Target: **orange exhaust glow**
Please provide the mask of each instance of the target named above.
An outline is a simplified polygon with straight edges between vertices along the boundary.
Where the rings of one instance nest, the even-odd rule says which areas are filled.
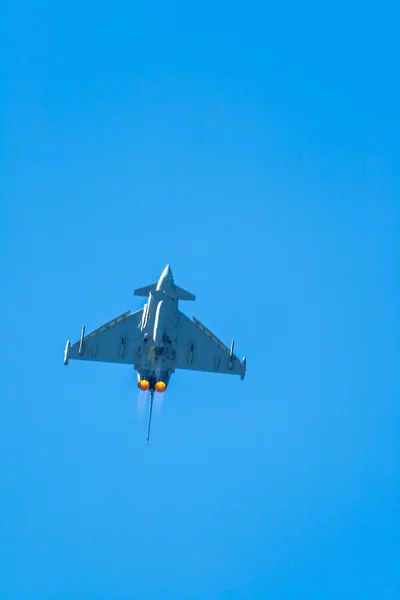
[[[149,381],[143,379],[138,382],[138,386],[142,391],[146,391],[149,390],[150,386],[150,385]]]
[[[161,381],[158,381],[155,385],[155,389],[156,391],[161,393],[165,391],[167,386],[166,386],[165,382]]]

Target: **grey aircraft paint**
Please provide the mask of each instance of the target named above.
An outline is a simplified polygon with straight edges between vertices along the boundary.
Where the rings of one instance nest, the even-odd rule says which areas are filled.
[[[75,359],[133,365],[138,374],[138,388],[150,391],[150,404],[147,440],[149,440],[154,391],[162,392],[166,389],[171,375],[177,369],[184,369],[226,374],[238,374],[243,380],[246,370],[246,359],[239,360],[234,353],[234,341],[229,349],[210,331],[196,319],[191,320],[178,309],[179,300],[195,300],[195,296],[176,285],[169,265],[167,265],[157,283],[134,291],[135,295],[147,297],[147,301],[143,308],[135,312],[128,311],[87,335],[83,326],[80,339],[72,345],[67,341],[64,356],[64,364],[67,365],[70,359]]]

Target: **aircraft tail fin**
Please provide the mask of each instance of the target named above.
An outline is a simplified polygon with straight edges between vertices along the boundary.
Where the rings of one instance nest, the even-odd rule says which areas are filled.
[[[147,438],[146,442],[149,443],[150,432],[151,424],[152,413],[153,405],[154,389],[153,389],[151,390],[150,391],[150,399],[149,414],[148,423]]]
[[[194,301],[196,296],[180,287],[175,285],[173,292],[168,292],[168,296],[173,297],[179,300]],[[146,297],[152,292],[156,291],[157,283],[156,283],[134,290],[134,295]]]

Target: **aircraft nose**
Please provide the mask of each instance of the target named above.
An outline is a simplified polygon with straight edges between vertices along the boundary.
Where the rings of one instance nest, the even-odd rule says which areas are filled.
[[[171,268],[169,264],[168,263],[164,270],[162,275],[166,278],[173,280],[173,276]]]
[[[164,290],[169,288],[173,286],[174,282],[174,280],[171,268],[169,264],[165,267],[165,268],[160,277],[157,287],[158,290]]]

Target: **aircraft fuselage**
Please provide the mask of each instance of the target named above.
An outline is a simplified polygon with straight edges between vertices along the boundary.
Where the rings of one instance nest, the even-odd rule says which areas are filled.
[[[162,274],[154,291],[150,291],[147,302],[144,307],[141,325],[141,335],[134,366],[138,373],[138,384],[141,389],[156,389],[165,383],[165,389],[174,370],[174,364],[176,356],[176,338],[178,315],[178,300],[173,294],[174,282],[171,270],[168,266]]]

